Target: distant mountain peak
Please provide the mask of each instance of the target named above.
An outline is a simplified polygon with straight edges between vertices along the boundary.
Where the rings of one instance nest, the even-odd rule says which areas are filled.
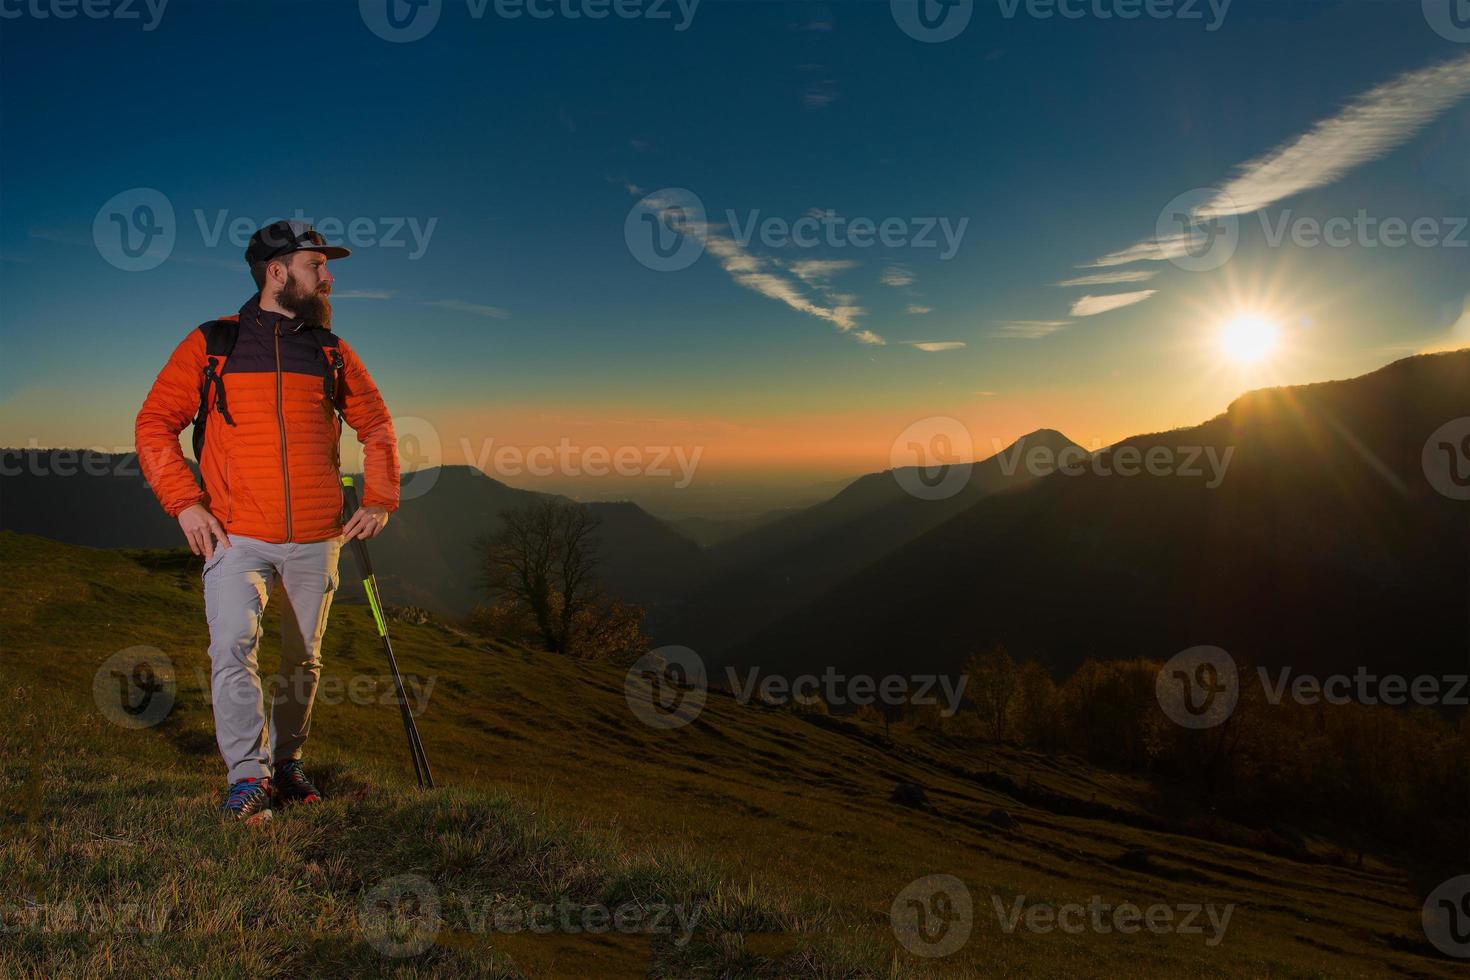
[[[1057,430],[1049,428],[1039,428],[1020,437],[1002,452],[1006,452],[1017,447],[1031,448],[1041,446],[1057,451],[1074,446],[1081,447],[1064,434]]]

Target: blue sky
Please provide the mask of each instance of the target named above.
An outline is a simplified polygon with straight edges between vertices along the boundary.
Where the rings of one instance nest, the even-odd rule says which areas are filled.
[[[0,405],[0,442],[128,447],[136,408],[168,351],[197,322],[238,308],[252,289],[237,243],[206,240],[218,218],[364,218],[379,236],[403,218],[432,229],[424,248],[368,245],[337,264],[336,327],[360,349],[396,413],[428,420],[444,446],[559,439],[697,441],[714,471],[779,481],[882,469],[893,437],[918,417],[960,417],[982,446],[1046,424],[1087,444],[1206,419],[1247,387],[1354,375],[1422,349],[1469,344],[1470,247],[1270,246],[1261,219],[1350,216],[1435,220],[1442,237],[1470,210],[1470,107],[1456,96],[1350,166],[1240,219],[1240,247],[1222,267],[1202,272],[1145,262],[1138,284],[1059,288],[1058,281],[1109,271],[1087,264],[1151,238],[1165,202],[1192,188],[1216,187],[1379,87],[1440,65],[1459,86],[1470,45],[1438,34],[1416,2],[1235,0],[1216,31],[1204,20],[1005,17],[997,2],[977,2],[965,31],[944,43],[919,43],[899,29],[888,3],[702,2],[684,31],[672,20],[472,17],[464,1],[445,0],[438,24],[422,40],[391,44],[369,30],[356,2],[170,2],[153,30],[116,18],[39,19],[18,0],[5,3],[20,16],[0,22]],[[696,193],[719,242],[726,213],[794,221],[812,209],[915,226],[929,216],[967,222],[958,249],[748,245],[668,273],[640,265],[623,234],[639,196],[671,187]],[[93,224],[105,202],[139,187],[159,190],[175,211],[175,242],[165,262],[143,272],[114,268],[94,243]],[[1220,362],[1210,342],[1222,321],[1245,309],[1266,309],[1283,329],[1282,355],[1248,373]],[[1157,290],[1148,300],[1096,316],[1072,315],[1081,295]]]

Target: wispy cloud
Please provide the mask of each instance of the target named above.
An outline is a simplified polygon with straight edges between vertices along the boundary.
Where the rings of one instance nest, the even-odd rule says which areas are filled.
[[[333,300],[350,299],[385,300],[392,298],[396,293],[391,290],[377,290],[360,289],[356,290],[347,290],[339,292],[335,291],[330,295]]]
[[[1189,254],[1190,250],[1198,246],[1198,236],[1191,230],[1160,238],[1146,240],[1114,253],[1110,253],[1084,266],[1103,268],[1143,261],[1164,261]]]
[[[885,285],[896,288],[900,288],[912,285],[915,281],[915,275],[905,267],[900,265],[891,265],[882,270],[880,281]]]
[[[809,11],[804,12],[805,16],[793,25],[795,30],[809,32],[831,32],[835,26],[835,18],[832,9],[825,5],[819,5]]]
[[[1073,304],[1070,314],[1075,317],[1088,317],[1144,302],[1156,294],[1157,290],[1143,290],[1134,292],[1096,296],[1090,295],[1084,296]]]
[[[845,333],[851,331],[857,326],[857,318],[866,313],[861,307],[840,302],[825,306],[814,301],[803,292],[799,284],[776,271],[780,266],[748,252],[736,240],[708,229],[705,234],[705,250],[715,258],[736,283],[797,310],[829,322]]]
[[[939,352],[964,348],[967,344],[961,341],[930,341],[926,342],[905,342],[921,351],[928,352]]]
[[[817,79],[806,84],[802,93],[802,103],[806,108],[815,110],[824,108],[836,101],[839,96],[835,80],[829,79]]]
[[[913,315],[922,315],[932,312],[932,308],[921,304],[909,304],[906,309],[906,313]]]
[[[867,313],[854,296],[835,291],[828,282],[831,276],[856,264],[850,260],[798,260],[787,263],[754,254],[724,232],[724,226],[709,224],[704,214],[690,214],[683,202],[650,200],[649,205],[660,209],[662,219],[684,234],[698,236],[703,240],[705,250],[737,284],[782,303],[793,309],[823,320],[865,344],[883,345],[885,340],[871,330],[857,330],[858,319]],[[803,285],[812,287],[820,296],[821,302],[815,300],[804,291]]]
[[[787,264],[787,268],[806,283],[813,285],[824,284],[837,274],[852,268],[859,264],[854,260],[830,260],[812,259],[794,261]]]
[[[1088,275],[1061,281],[1054,285],[1060,287],[1082,287],[1136,283],[1150,280],[1157,274],[1157,270],[1142,269],[1140,270],[1126,270]]]
[[[1406,142],[1436,117],[1470,93],[1470,54],[1431,67],[1406,73],[1355,98],[1339,114],[1321,122],[1302,135],[1239,167],[1215,199],[1198,208],[1200,218],[1255,212],[1294,194],[1331,184],[1353,168],[1379,158]]]
[[[503,308],[451,299],[429,301],[427,305],[459,312],[492,318],[503,319],[509,317],[509,312]]]
[[[1068,327],[1072,321],[1040,320],[1013,320],[999,323],[995,332],[997,336],[1013,339],[1038,339]]]
[[[1404,74],[1353,98],[1338,114],[1319,122],[1308,131],[1237,167],[1217,193],[1193,210],[1197,220],[1252,213],[1300,193],[1328,185],[1356,167],[1380,158],[1407,141],[1451,106],[1470,95],[1470,54]],[[1144,261],[1164,261],[1182,256],[1199,243],[1192,229],[1159,238],[1147,239],[1125,249],[1108,254],[1084,266],[1104,268]]]

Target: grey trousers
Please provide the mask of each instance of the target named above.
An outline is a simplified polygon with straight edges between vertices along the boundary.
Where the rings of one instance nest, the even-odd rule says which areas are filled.
[[[312,707],[320,675],[320,649],[333,596],[339,582],[338,565],[341,543],[337,538],[318,542],[274,544],[239,534],[229,534],[230,548],[217,547],[201,573],[210,638],[211,692],[217,743],[228,769],[228,781],[272,776],[275,763],[299,758],[309,731]],[[276,585],[283,586],[281,665],[269,695],[263,688],[257,657],[262,617]],[[268,723],[263,702],[270,695],[272,706]]]

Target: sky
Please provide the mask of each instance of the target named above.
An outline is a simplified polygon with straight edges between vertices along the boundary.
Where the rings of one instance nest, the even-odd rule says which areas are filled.
[[[1062,0],[1066,18],[1044,0],[959,0],[953,9],[863,0],[822,4],[740,0],[431,0],[420,9],[385,1],[90,0],[91,17],[64,0],[0,0],[0,444],[131,449],[133,417],[168,352],[199,322],[237,310],[254,290],[242,257],[248,231],[275,217],[306,217],[355,253],[333,264],[335,329],[361,353],[396,418],[406,466],[471,462],[514,485],[653,501],[669,512],[784,503],[900,462],[911,433],[958,430],[976,459],[1037,428],[1056,428],[1086,447],[1207,420],[1248,389],[1355,376],[1417,352],[1470,345],[1470,4],[1445,0],[1156,0],[1155,15],[1123,19],[1131,0]],[[1243,315],[1269,323],[1277,344],[1255,364],[1231,357],[1220,338]],[[627,452],[624,474],[595,478],[597,449]],[[1312,229],[1336,220],[1337,236],[1324,242]],[[361,458],[348,435],[343,463]]]

